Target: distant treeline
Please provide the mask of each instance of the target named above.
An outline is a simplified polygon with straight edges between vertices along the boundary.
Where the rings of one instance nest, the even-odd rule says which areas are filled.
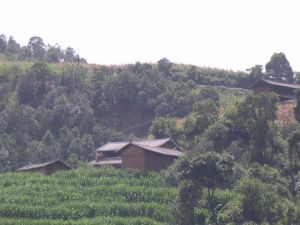
[[[77,54],[73,48],[69,47],[63,49],[57,44],[52,45],[50,44],[45,44],[42,38],[37,36],[34,36],[30,38],[27,45],[21,46],[11,35],[8,39],[4,34],[0,34],[0,57],[3,57],[9,60],[32,61],[32,60],[45,61],[50,63],[69,62],[75,62],[86,63],[86,60],[84,58],[80,58],[79,54]]]

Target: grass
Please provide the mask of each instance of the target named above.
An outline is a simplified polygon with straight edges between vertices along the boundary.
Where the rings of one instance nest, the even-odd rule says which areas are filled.
[[[96,169],[92,168],[84,168],[76,170],[56,173],[52,176],[47,176],[31,173],[8,173],[0,174],[0,224],[45,224],[49,225],[56,224],[75,224],[88,225],[92,224],[119,225],[135,224],[154,225],[165,225],[170,223],[171,219],[171,210],[170,205],[177,195],[176,189],[167,186],[159,174],[149,172],[131,171],[126,171],[109,168]]]

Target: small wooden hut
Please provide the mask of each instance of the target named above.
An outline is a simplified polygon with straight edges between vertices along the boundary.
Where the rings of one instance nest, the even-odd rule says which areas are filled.
[[[37,172],[41,173],[45,175],[50,175],[60,170],[70,170],[72,169],[71,166],[64,162],[60,160],[54,160],[56,161],[52,161],[44,163],[34,164],[30,163],[18,169],[17,170],[17,171],[22,172]]]
[[[265,79],[261,78],[262,79],[259,79],[255,82],[249,87],[254,93],[255,95],[258,94],[266,92],[271,92],[275,93],[278,97],[280,102],[283,102],[295,99],[295,93],[294,95],[295,90],[299,90],[300,89],[300,85],[296,84],[283,82],[274,80]]]

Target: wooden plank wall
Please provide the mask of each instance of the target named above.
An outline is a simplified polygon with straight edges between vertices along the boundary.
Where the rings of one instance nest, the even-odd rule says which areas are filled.
[[[129,168],[136,169],[146,169],[145,167],[145,163],[144,150],[135,146],[130,146],[125,150],[123,151],[122,156],[122,168],[129,169]]]

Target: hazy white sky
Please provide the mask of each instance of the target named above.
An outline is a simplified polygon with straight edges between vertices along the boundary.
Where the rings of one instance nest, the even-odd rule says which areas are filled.
[[[45,43],[58,43],[64,48],[70,46],[91,63],[104,64],[121,64],[139,62],[155,62],[164,57],[174,62],[238,70],[244,70],[257,64],[265,64],[274,52],[284,52],[294,70],[300,71],[300,0],[294,0],[81,0],[4,0],[0,3],[1,8],[0,19],[1,23],[0,32],[13,37],[24,46],[31,36],[41,36]]]

